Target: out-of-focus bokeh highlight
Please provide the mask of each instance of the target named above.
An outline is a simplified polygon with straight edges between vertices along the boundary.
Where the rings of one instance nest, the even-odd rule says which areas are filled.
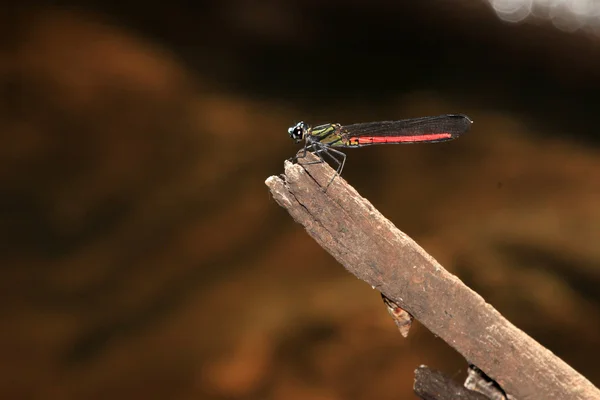
[[[600,38],[584,29],[565,29],[556,19],[580,16],[591,24],[598,16],[592,2],[562,5],[572,14],[553,14],[560,3],[481,1],[328,1],[227,0],[211,2],[63,2],[60,6],[31,2],[3,8],[0,18],[0,288],[0,397],[4,399],[412,399],[413,370],[422,363],[464,380],[467,363],[416,321],[407,339],[402,339],[377,292],[345,271],[272,200],[263,180],[282,171],[284,161],[300,149],[288,137],[287,128],[299,121],[353,123],[463,112],[475,121],[471,131],[456,141],[429,145],[381,146],[349,150],[344,176],[386,216],[512,321],[591,380],[600,384],[600,369],[592,351],[600,347],[600,141],[598,130],[600,79]]]
[[[506,21],[513,22],[520,22],[528,19],[541,21],[546,20],[550,21],[559,29],[570,32],[580,30],[597,34],[600,34],[600,2],[593,0],[488,0],[500,18]]]

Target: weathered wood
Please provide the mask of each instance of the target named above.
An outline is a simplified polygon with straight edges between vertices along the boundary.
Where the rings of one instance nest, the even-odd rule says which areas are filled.
[[[266,182],[274,198],[298,222],[303,225],[311,236],[349,271],[385,295],[411,314],[432,332],[441,338],[465,357],[468,362],[474,364],[501,385],[507,393],[518,399],[600,399],[600,392],[594,385],[555,355],[509,322],[480,296],[447,271],[412,239],[398,229],[340,177],[336,178],[326,191],[322,190],[335,172],[325,164],[300,165],[285,162],[285,176],[270,176]],[[310,155],[304,162],[314,160],[314,156]]]
[[[415,370],[415,382],[413,387],[415,394],[424,400],[491,400],[484,395],[466,388],[440,372],[432,370],[425,366],[421,366]]]
[[[470,390],[478,392],[486,396],[491,400],[511,400],[498,385],[498,384],[477,367],[473,365],[470,365],[467,371],[468,375],[464,383],[464,387]]]

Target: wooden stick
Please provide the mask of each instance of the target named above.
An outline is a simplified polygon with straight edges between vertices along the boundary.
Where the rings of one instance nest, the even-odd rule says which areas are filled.
[[[446,376],[441,372],[432,370],[425,366],[421,366],[415,370],[415,376],[414,391],[417,396],[424,400],[454,400],[458,399],[465,400],[490,400],[489,398],[477,392],[468,389]]]
[[[266,182],[274,198],[325,249],[350,272],[381,292],[411,314],[433,333],[442,339],[501,385],[508,394],[517,399],[579,399],[583,400],[600,399],[600,392],[594,385],[563,361],[508,321],[479,295],[450,273],[409,237],[399,230],[342,178],[337,176],[326,192],[324,188],[335,172],[326,164],[299,165],[285,162],[285,175],[269,177]],[[302,163],[317,161],[316,157],[310,154]]]

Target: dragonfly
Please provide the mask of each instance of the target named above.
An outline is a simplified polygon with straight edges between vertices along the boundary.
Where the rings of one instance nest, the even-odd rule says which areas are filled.
[[[304,140],[305,144],[301,153],[292,158],[293,162],[305,157],[309,152],[317,156],[319,160],[306,163],[304,165],[325,162],[324,155],[328,156],[336,165],[336,173],[329,182],[326,188],[332,183],[336,176],[341,175],[346,159],[346,154],[339,150],[339,148],[356,148],[373,145],[390,144],[430,143],[444,142],[455,139],[469,130],[473,121],[464,114],[446,114],[437,116],[431,116],[391,121],[384,121],[343,125],[336,123],[329,123],[313,127],[302,121],[288,129],[289,135],[297,144]]]

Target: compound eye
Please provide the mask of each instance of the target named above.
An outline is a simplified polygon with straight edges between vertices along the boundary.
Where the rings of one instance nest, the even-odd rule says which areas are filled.
[[[299,126],[297,126],[294,130],[293,134],[293,138],[297,140],[301,140],[303,137],[303,128]]]
[[[294,126],[295,127],[290,127],[288,130],[290,137],[297,142],[301,141],[304,138],[307,127],[305,123],[301,122]]]

